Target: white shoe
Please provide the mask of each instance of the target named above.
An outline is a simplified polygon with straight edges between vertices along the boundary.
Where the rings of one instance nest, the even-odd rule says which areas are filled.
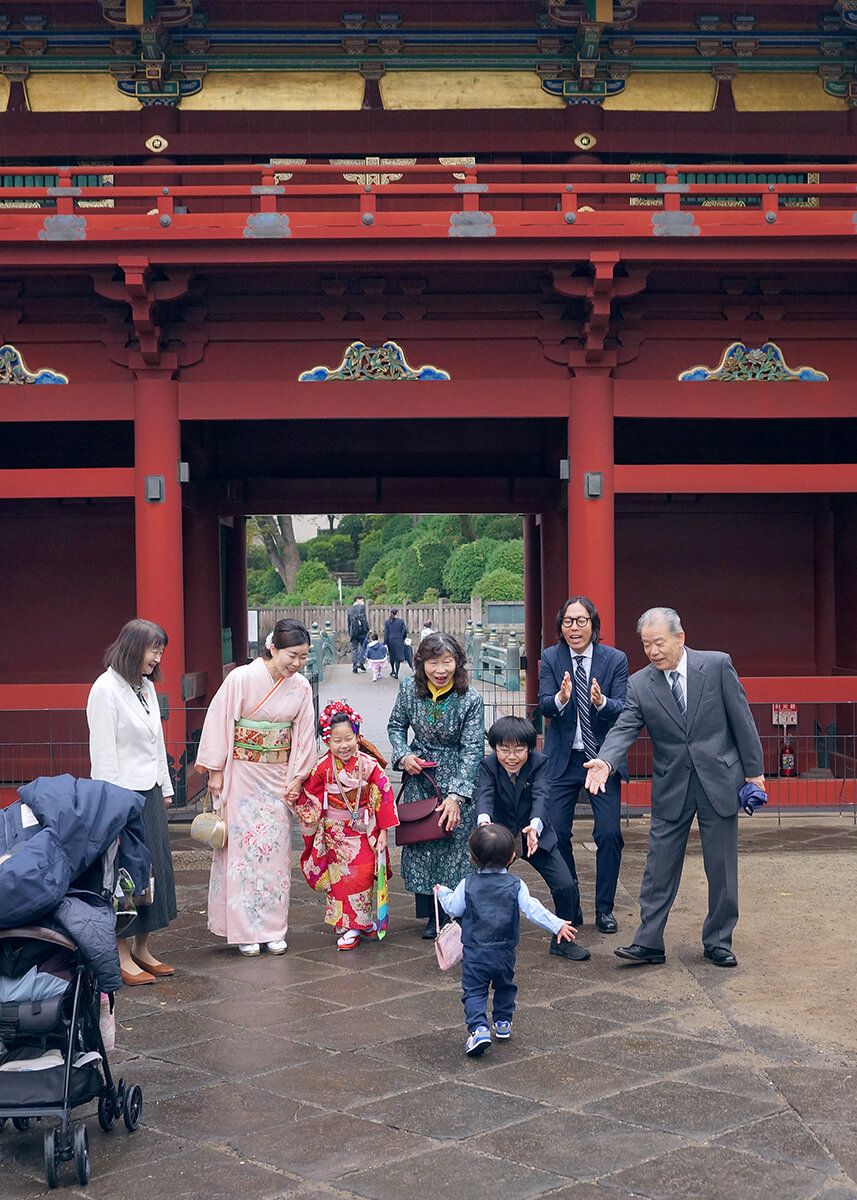
[[[266,949],[271,953],[275,955],[281,955],[285,953],[287,949],[287,942],[284,938],[266,943]]]
[[[239,945],[239,950],[242,955],[248,957],[259,956],[261,948],[259,943]]]

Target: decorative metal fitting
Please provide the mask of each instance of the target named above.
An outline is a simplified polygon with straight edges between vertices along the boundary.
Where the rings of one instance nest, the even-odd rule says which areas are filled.
[[[160,216],[159,221],[160,225],[165,228],[171,226],[172,222],[172,219],[169,215],[165,214]]]
[[[564,221],[569,224],[574,224],[576,221],[576,214],[573,212],[566,212],[564,215]]]
[[[364,225],[370,225],[374,224],[375,218],[374,214],[370,212],[367,212],[362,214],[361,220]]]

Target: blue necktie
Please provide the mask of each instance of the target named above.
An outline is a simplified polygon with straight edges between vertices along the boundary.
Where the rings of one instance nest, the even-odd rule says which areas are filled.
[[[591,701],[585,667],[585,660],[583,656],[576,656],[575,679],[575,693],[581,734],[587,761],[597,757],[597,746],[592,730],[590,716],[590,705]]]
[[[678,671],[670,671],[671,690],[680,713],[684,718],[686,714],[686,703],[681,684],[680,676]]]

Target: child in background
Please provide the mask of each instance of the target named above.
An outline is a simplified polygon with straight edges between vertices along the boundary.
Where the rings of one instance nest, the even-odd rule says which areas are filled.
[[[378,855],[385,856],[390,871],[386,831],[398,824],[393,791],[378,759],[360,749],[360,716],[344,701],[334,701],[326,706],[319,721],[320,734],[330,748],[311,773],[295,806],[306,845],[299,864],[310,887],[327,895],[325,923],[335,926],[338,951],[350,951],[358,947],[361,938],[376,937],[377,930],[373,908],[374,885]]]
[[[494,823],[481,825],[471,834],[468,844],[469,853],[476,870],[452,890],[442,885],[435,885],[438,900],[449,916],[461,918],[463,956],[462,963],[462,998],[469,1035],[465,1047],[467,1056],[480,1057],[491,1045],[487,1008],[489,987],[493,986],[493,1032],[500,1041],[510,1038],[517,991],[514,979],[521,912],[534,923],[550,930],[560,942],[573,940],[576,931],[570,923],[549,913],[539,901],[530,896],[527,886],[519,877],[509,874],[508,868],[515,859],[515,842],[510,830]]]
[[[371,668],[371,679],[374,683],[381,678],[384,665],[387,659],[387,646],[378,639],[376,632],[370,632],[368,646],[366,652],[366,658]]]

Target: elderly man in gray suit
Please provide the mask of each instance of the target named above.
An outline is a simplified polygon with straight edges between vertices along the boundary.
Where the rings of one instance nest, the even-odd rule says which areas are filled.
[[[743,688],[727,653],[687,649],[680,619],[675,609],[659,607],[645,611],[636,625],[650,665],[630,677],[625,707],[601,746],[598,757],[587,762],[586,788],[593,794],[602,791],[611,773],[624,767],[627,752],[645,724],[654,747],[649,847],[640,896],[641,922],[631,945],[615,949],[616,956],[636,964],[664,964],[664,928],[679,887],[688,836],[693,818],[697,818],[709,891],[709,909],[702,933],[705,958],[721,968],[738,965],[731,947],[732,933],[738,918],[737,833],[740,788],[749,781],[764,789],[762,746]]]

